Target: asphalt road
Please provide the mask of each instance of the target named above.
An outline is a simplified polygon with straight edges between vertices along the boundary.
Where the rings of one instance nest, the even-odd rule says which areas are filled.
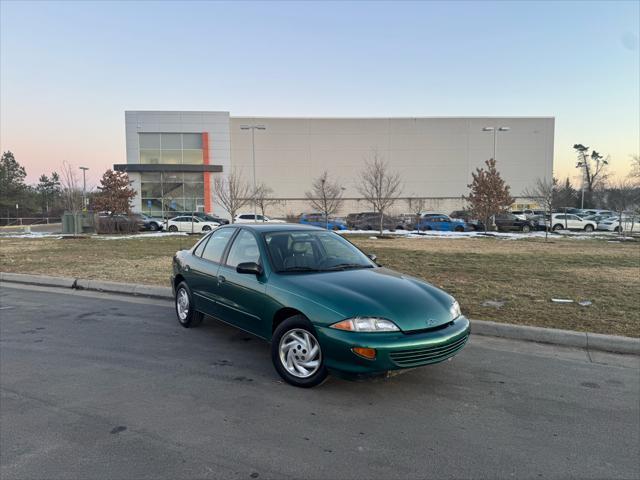
[[[3,480],[18,478],[169,478],[366,478],[639,478],[639,358],[601,354],[476,336],[454,361],[375,381],[354,382],[332,379],[314,390],[296,389],[280,382],[270,363],[268,344],[209,318],[200,329],[181,329],[168,302],[38,288],[14,288],[3,285],[0,291],[0,473]]]

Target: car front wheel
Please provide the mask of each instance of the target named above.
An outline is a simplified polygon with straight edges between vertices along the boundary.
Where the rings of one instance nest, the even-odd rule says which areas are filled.
[[[185,328],[196,327],[201,323],[204,317],[204,314],[195,310],[191,292],[188,286],[185,282],[181,282],[176,289],[175,302],[176,313],[180,324]]]
[[[529,233],[530,231],[531,230],[529,225],[523,225],[522,228],[522,232],[525,233]]]
[[[593,232],[594,230],[593,226],[591,225],[587,225],[584,227],[584,231],[587,232]]]
[[[325,366],[321,348],[312,325],[303,315],[296,315],[286,320],[277,327],[272,338],[271,351],[272,361],[277,372],[286,382],[294,386],[305,388],[317,386],[326,379],[328,372]]]

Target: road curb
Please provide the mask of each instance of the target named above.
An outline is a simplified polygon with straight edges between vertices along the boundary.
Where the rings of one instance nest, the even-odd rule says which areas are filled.
[[[520,325],[509,324],[490,321],[476,320],[471,320],[471,330],[474,335],[490,336],[558,345],[584,349],[626,354],[640,355],[640,339],[620,336]],[[173,300],[172,288],[138,284],[48,276],[0,272],[0,283],[14,283],[78,289],[125,295],[130,295]]]

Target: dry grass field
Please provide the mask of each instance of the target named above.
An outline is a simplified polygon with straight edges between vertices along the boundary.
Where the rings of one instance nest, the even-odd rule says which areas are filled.
[[[438,238],[408,238],[372,239],[354,236],[349,239],[366,252],[377,254],[379,263],[402,272],[419,277],[450,292],[459,300],[464,313],[471,318],[540,326],[640,337],[640,243],[597,240],[577,240],[555,239],[547,243],[540,240],[510,240],[491,238],[454,239]],[[0,238],[0,270],[7,272],[33,273],[162,285],[167,285],[173,255],[177,250],[190,248],[198,237],[176,236],[163,236],[156,238],[145,237],[111,240],[97,238],[75,239],[56,239]],[[576,304],[554,304],[550,298],[562,298],[591,301],[593,305],[585,307]],[[486,301],[504,302],[502,307],[482,306]]]

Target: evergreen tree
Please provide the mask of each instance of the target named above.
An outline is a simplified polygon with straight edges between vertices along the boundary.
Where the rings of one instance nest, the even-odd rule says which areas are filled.
[[[24,167],[18,163],[11,151],[5,151],[0,158],[0,211],[3,215],[10,216],[10,212],[15,212],[15,205],[20,203],[28,188],[24,181],[26,176],[26,172]]]

